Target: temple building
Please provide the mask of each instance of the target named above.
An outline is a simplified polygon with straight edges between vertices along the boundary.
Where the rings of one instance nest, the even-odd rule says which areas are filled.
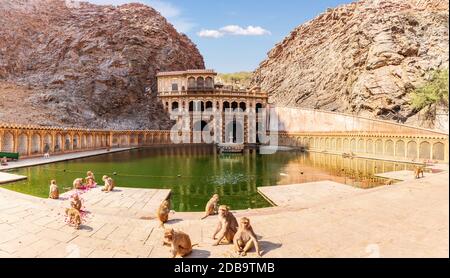
[[[190,112],[191,116],[189,123],[189,130],[194,131],[201,132],[207,124],[211,124],[212,129],[221,131],[220,135],[216,134],[216,141],[240,143],[256,143],[258,137],[248,135],[252,125],[250,118],[259,109],[266,108],[268,104],[268,95],[258,87],[243,89],[216,83],[215,78],[218,74],[213,70],[188,70],[184,71],[163,72],[157,73],[158,93],[158,97],[167,112],[178,111]],[[227,127],[227,121],[225,118],[225,112],[234,112],[238,114],[233,121],[232,126]],[[206,114],[213,113],[217,116],[220,112],[222,119],[215,119],[210,121],[201,116],[202,113]],[[192,114],[197,111],[197,117]],[[240,115],[243,121],[238,121]],[[219,124],[221,128],[217,129]]]

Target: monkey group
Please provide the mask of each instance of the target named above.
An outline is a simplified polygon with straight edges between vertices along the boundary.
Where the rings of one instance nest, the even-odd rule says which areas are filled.
[[[67,208],[65,211],[66,216],[68,217],[68,221],[69,225],[73,225],[76,229],[79,229],[82,223],[81,211],[82,207],[82,203],[81,199],[78,194],[74,194],[72,197],[71,204],[71,208]]]
[[[214,241],[213,246],[217,246],[221,244],[232,244],[235,252],[241,256],[246,256],[249,251],[254,247],[258,256],[262,255],[257,237],[252,227],[249,219],[245,217],[241,218],[239,223],[227,205],[218,205],[219,199],[219,195],[215,193],[207,203],[205,209],[205,213],[202,220],[212,215],[218,215],[218,224],[212,236]],[[163,245],[168,245],[171,247],[170,252],[172,258],[188,256],[192,251],[192,244],[189,235],[181,231],[176,231],[167,227],[164,231]],[[169,218],[170,206],[170,201],[164,200],[157,210],[157,216],[162,228]]]

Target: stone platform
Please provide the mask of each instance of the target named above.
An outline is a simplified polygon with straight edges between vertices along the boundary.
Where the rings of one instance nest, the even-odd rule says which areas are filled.
[[[264,258],[292,257],[299,258],[357,257],[361,258],[386,257],[436,257],[449,258],[449,195],[448,172],[417,180],[409,181],[358,192],[352,190],[342,198],[334,198],[330,201],[311,202],[306,210],[304,204],[296,204],[297,197],[286,206],[235,212],[237,218],[245,216],[250,218],[252,225],[259,239]],[[151,213],[152,209],[143,207],[133,210],[132,202],[143,204],[139,191],[129,190],[101,194],[94,191],[83,196],[90,212],[81,230],[76,230],[65,223],[62,208],[68,205],[68,201],[56,201],[41,199],[0,188],[0,257],[64,257],[127,258],[132,257],[167,258],[169,248],[162,246],[163,231],[155,219],[138,219],[136,212]],[[166,226],[182,230],[189,234],[194,244],[198,243],[190,257],[215,258],[236,257],[230,245],[213,246],[211,237],[217,222],[216,216],[201,220],[202,213],[174,213]],[[320,190],[333,190],[333,185],[327,187],[319,185]],[[315,192],[323,197],[332,194]],[[256,257],[252,251],[248,257]]]
[[[138,218],[154,216],[156,210],[162,202],[170,197],[171,190],[165,189],[145,189],[123,188],[116,187],[113,192],[102,192],[100,186],[81,195],[81,196],[85,202],[85,206],[90,212],[105,215],[111,215],[132,218]],[[76,191],[69,191],[60,196],[62,200],[69,199],[72,194],[76,193]]]
[[[31,158],[15,161],[10,161],[7,166],[0,166],[0,171],[10,170],[13,169],[40,165],[76,159],[106,154],[125,151],[129,150],[134,148],[113,148],[108,151],[106,149],[87,151],[62,154],[55,155],[48,158],[41,157]]]
[[[28,178],[25,176],[18,175],[1,172],[0,173],[0,184],[3,184],[18,181],[23,180]]]
[[[414,173],[413,171],[403,170],[402,171],[398,171],[390,172],[375,174],[375,176],[388,179],[404,181],[411,181],[415,180]],[[425,172],[424,175],[430,177],[428,176],[433,176],[439,173],[429,173]]]
[[[301,184],[283,185],[278,186],[258,187],[258,191],[272,204],[278,206],[290,206],[294,205],[306,208],[322,203],[330,202],[348,197],[364,191],[364,190],[331,181],[322,181],[318,182],[314,182]]]

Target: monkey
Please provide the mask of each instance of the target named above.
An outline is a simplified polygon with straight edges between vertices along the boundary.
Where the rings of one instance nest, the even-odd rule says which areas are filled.
[[[7,166],[8,164],[8,159],[5,157],[4,157],[0,159],[0,166]]]
[[[196,245],[192,245],[191,242],[189,235],[180,231],[176,231],[173,229],[165,229],[164,234],[164,243],[170,245],[171,247],[170,253],[171,253],[172,258],[180,257],[184,257],[192,253],[192,248]]]
[[[386,180],[385,185],[393,185],[394,184],[394,180],[390,179],[388,180]]]
[[[69,224],[71,225],[75,225],[75,228],[78,229],[80,228],[81,222],[81,215],[79,211],[77,209],[73,208],[67,208],[65,212],[66,216],[69,217]]]
[[[420,166],[416,166],[415,165],[414,170],[415,179],[419,179],[420,177],[421,175],[423,179],[424,177],[424,167]]]
[[[74,180],[73,185],[73,189],[83,189],[83,180],[82,178],[78,178]]]
[[[226,239],[228,243],[233,243],[233,238],[237,231],[238,227],[238,223],[234,215],[229,211],[229,207],[222,204],[219,208],[219,222],[215,232],[212,238],[216,240],[213,246],[219,245],[223,239]],[[219,234],[218,238],[216,239],[217,234]]]
[[[208,216],[217,214],[218,212],[218,206],[219,196],[218,194],[214,194],[211,199],[210,199],[206,205],[205,209],[205,213],[204,217],[201,218],[202,220],[207,218]]]
[[[91,177],[94,181],[95,179],[95,177],[92,171],[88,171],[87,173],[87,177]]]
[[[248,218],[245,217],[241,218],[239,228],[233,239],[234,249],[239,255],[246,256],[248,251],[254,246],[258,255],[261,256],[261,253],[259,249],[259,245],[256,234],[255,234]]]
[[[80,212],[82,207],[82,202],[78,194],[76,194],[72,196],[73,200],[71,202],[71,207],[75,209]]]
[[[85,179],[87,184],[86,187],[89,188],[95,188],[97,184],[95,181],[95,178],[93,172],[89,171],[87,173],[87,177]]]
[[[59,189],[56,183],[56,180],[52,180],[50,185],[49,196],[50,199],[59,199]]]
[[[115,186],[115,183],[113,179],[105,175],[105,176],[102,177],[102,179],[104,182],[104,188],[103,186],[102,191],[107,192],[113,191]]]
[[[168,200],[164,200],[166,201],[163,201],[157,210],[157,216],[160,222],[160,226],[163,227],[164,227],[164,222],[165,224],[168,220],[170,211],[170,203]]]

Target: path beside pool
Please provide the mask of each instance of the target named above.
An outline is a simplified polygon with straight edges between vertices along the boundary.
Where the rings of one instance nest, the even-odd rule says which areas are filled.
[[[440,257],[445,258],[449,256],[449,197],[448,164],[444,172],[427,176],[423,179],[406,181],[392,185],[341,195],[337,198],[331,198],[332,192],[320,194],[332,199],[311,202],[307,205],[294,199],[278,207],[234,212],[237,218],[248,216],[259,239],[265,258],[292,257],[296,258],[361,257]],[[130,257],[167,258],[169,248],[162,246],[162,230],[156,220],[151,218],[141,219],[140,214],[153,215],[154,207],[145,207],[143,200],[159,194],[158,201],[165,195],[164,191],[149,193],[119,188],[117,192],[105,193],[95,190],[82,196],[86,201],[87,209],[91,212],[81,230],[75,230],[64,222],[63,208],[69,206],[69,200],[56,201],[34,197],[0,188],[0,257],[65,257],[126,258]],[[213,246],[211,237],[217,222],[217,217],[210,217],[205,220],[199,220],[203,213],[174,213],[166,226],[182,230],[189,234],[193,243],[198,244],[190,257],[221,258],[236,257],[230,245]],[[330,185],[318,190],[328,190],[338,185]],[[256,257],[253,251],[248,257]]]
[[[51,156],[48,158],[40,157],[24,159],[20,159],[17,161],[10,161],[7,166],[0,166],[0,171],[10,170],[13,169],[40,165],[70,160],[88,157],[107,154],[112,153],[126,151],[134,148],[113,148],[108,151],[105,149],[89,151],[69,153],[67,154],[60,154]]]
[[[18,181],[23,180],[28,178],[25,176],[18,175],[6,173],[0,172],[0,185],[3,184]]]

